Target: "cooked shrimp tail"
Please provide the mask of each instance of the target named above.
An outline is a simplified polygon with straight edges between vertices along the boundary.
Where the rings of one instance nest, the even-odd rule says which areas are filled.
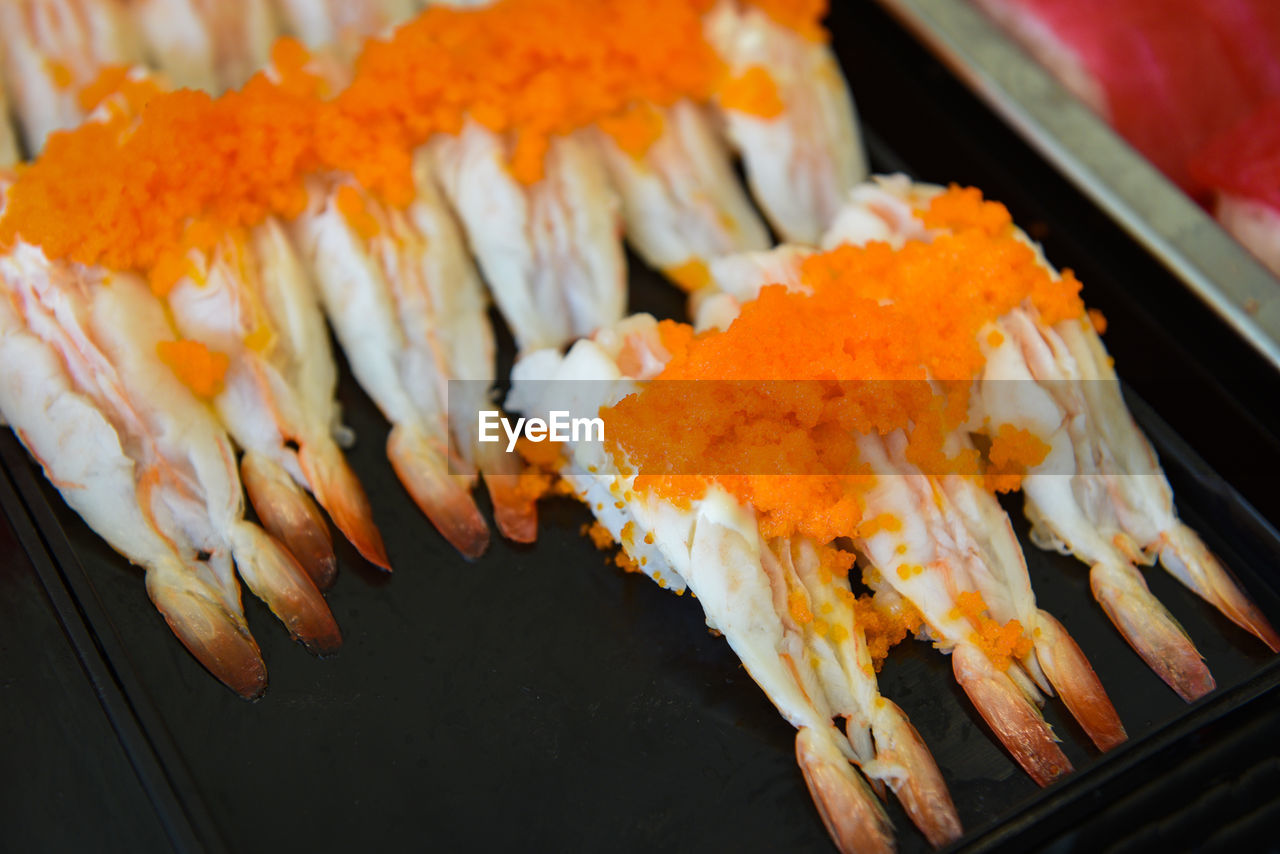
[[[897,705],[886,698],[880,698],[884,704],[878,708],[873,727],[877,762],[899,764],[906,772],[903,778],[891,777],[889,783],[908,815],[935,848],[943,846],[960,838],[963,830],[949,791],[931,754],[917,731]]]
[[[1179,523],[1160,537],[1159,553],[1160,561],[1164,568],[1235,623],[1258,637],[1274,652],[1280,652],[1280,636],[1253,602],[1249,600],[1228,572],[1209,550],[1198,535],[1186,525]]]
[[[958,681],[981,715],[1022,768],[1040,785],[1045,786],[1074,769],[1058,744],[1056,738],[1036,707],[1022,692],[1009,676],[997,669],[981,650],[967,643],[956,646],[952,656],[953,670]]]
[[[208,671],[243,698],[256,699],[265,692],[267,681],[266,669],[258,647],[241,618],[228,612],[220,603],[186,586],[173,583],[188,574],[186,569],[176,566],[173,572],[164,572],[159,568],[146,572],[146,586],[149,597],[180,641]]]
[[[315,503],[281,466],[259,453],[246,450],[241,461],[241,477],[251,502],[265,529],[285,546],[304,568],[318,588],[325,589],[331,585],[336,574],[336,560],[328,527]]]
[[[363,487],[338,448],[331,442],[318,443],[310,442],[301,444],[298,454],[299,463],[320,504],[326,509],[335,524],[366,560],[386,570],[391,569],[380,532],[373,520],[372,509]]]
[[[1089,572],[1092,592],[1113,623],[1133,648],[1165,682],[1187,701],[1195,700],[1213,690],[1215,682],[1198,651],[1183,629],[1149,590],[1140,572],[1130,565],[1117,563],[1097,563]]]
[[[391,430],[387,444],[387,453],[399,478],[419,507],[448,541],[469,559],[478,558],[488,547],[489,531],[463,478],[449,474],[446,453],[443,447],[435,447],[431,441],[420,432],[397,424]]]
[[[495,521],[503,537],[519,543],[532,543],[536,541],[537,529],[537,517],[536,498],[522,489],[522,466],[518,458],[501,451],[498,445],[488,443],[478,446],[479,465],[494,508]]]
[[[263,530],[249,523],[239,522],[232,530],[233,552],[238,572],[253,593],[265,602],[271,610],[285,625],[294,638],[303,642],[310,652],[320,655],[335,652],[342,644],[340,632],[326,602],[306,572],[286,550]]]
[[[848,853],[890,852],[894,850],[892,826],[881,805],[867,784],[831,740],[822,737],[808,727],[800,727],[796,739],[796,756],[807,786],[829,833],[841,851]]]
[[[1124,742],[1128,737],[1118,715],[1092,667],[1082,651],[1059,621],[1047,612],[1039,610],[1036,630],[1033,635],[1036,658],[1050,682],[1072,714],[1100,750],[1107,751]]]

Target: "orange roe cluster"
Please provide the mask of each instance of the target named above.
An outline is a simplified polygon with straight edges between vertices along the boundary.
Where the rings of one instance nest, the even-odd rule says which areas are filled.
[[[724,109],[732,110],[767,119],[776,117],[783,112],[784,106],[775,81],[767,69],[762,66],[752,66],[739,76],[724,81],[718,90],[717,96],[720,104]]]
[[[228,355],[209,350],[203,343],[190,340],[161,341],[157,345],[157,353],[162,362],[169,366],[176,376],[198,396],[207,399],[214,397],[221,391],[229,363]]]
[[[594,521],[590,523],[584,523],[581,533],[589,537],[596,548],[600,550],[607,550],[612,548],[616,544],[610,531],[599,521]]]
[[[719,72],[719,60],[703,35],[702,16],[711,6],[710,0],[504,0],[484,8],[459,10],[435,6],[397,30],[392,40],[369,42],[359,60],[354,81],[336,100],[336,110],[358,134],[334,143],[340,161],[370,161],[368,129],[375,129],[373,147],[400,151],[438,132],[455,133],[467,115],[494,132],[513,134],[511,165],[517,179],[530,183],[541,177],[543,157],[551,137],[607,120],[610,132],[635,151],[634,136],[652,137],[653,115],[633,108],[639,104],[667,106],[682,98],[708,100]]]
[[[881,670],[883,663],[892,647],[904,640],[908,635],[916,632],[924,625],[923,617],[906,598],[895,597],[890,604],[869,594],[863,594],[852,602],[855,618],[855,625],[862,629],[865,635],[868,650],[876,672]]]
[[[627,151],[640,156],[663,130],[659,108],[686,98],[705,103],[722,80],[723,64],[705,38],[702,19],[714,0],[503,0],[474,10],[434,6],[384,40],[367,42],[348,86],[333,97],[328,83],[309,71],[307,51],[296,40],[282,39],[272,53],[273,74],[258,74],[241,90],[215,98],[195,91],[151,92],[142,100],[124,69],[111,69],[83,95],[87,107],[124,88],[128,109],[108,108],[105,120],[52,136],[41,158],[23,170],[10,190],[0,229],[0,248],[19,238],[42,248],[49,257],[150,275],[154,290],[164,294],[186,271],[185,257],[190,250],[208,251],[225,230],[257,225],[270,215],[294,218],[306,205],[303,177],[326,169],[351,174],[358,183],[392,205],[406,206],[413,198],[412,151],[437,133],[456,134],[468,116],[508,140],[511,171],[523,183],[539,181],[551,138],[598,124]],[[793,0],[754,0],[780,22],[802,29],[816,27],[821,6]],[[362,232],[374,225],[352,197],[340,206]]]
[[[260,74],[240,90],[215,99],[202,92],[188,90],[110,101],[105,120],[86,123],[75,131],[52,134],[41,157],[22,171],[11,188],[0,230],[0,246],[9,245],[18,237],[41,247],[48,257],[150,275],[153,288],[163,294],[187,272],[187,249],[211,250],[225,232],[262,222],[268,215],[296,216],[307,201],[300,176],[322,165],[315,148],[315,99],[276,85]]]
[[[548,496],[574,496],[574,491],[568,482],[559,477],[558,473],[564,462],[560,446],[552,442],[534,443],[521,436],[517,443],[516,451],[529,466],[519,474],[516,494],[532,502]]]
[[[992,438],[988,456],[990,465],[985,475],[986,487],[993,492],[1012,492],[1019,489],[1026,470],[1042,463],[1050,451],[1050,445],[1030,431],[1007,424],[1001,424]]]
[[[959,594],[956,599],[956,606],[953,610],[955,618],[966,617],[976,626],[969,639],[984,652],[997,668],[1003,671],[1010,667],[1014,659],[1021,659],[1031,651],[1034,642],[1026,635],[1020,622],[1015,618],[1001,625],[989,616],[987,606],[980,593],[967,591]]]
[[[1007,210],[970,189],[952,188],[935,199],[921,217],[930,225],[952,230],[928,242],[909,242],[897,252],[884,243],[843,247],[807,258],[801,273],[807,293],[770,285],[744,307],[729,329],[699,335],[661,331],[672,357],[657,380],[602,412],[609,447],[624,468],[637,473],[636,486],[682,504],[702,496],[711,481],[756,510],[765,537],[804,535],[825,543],[856,530],[862,514],[862,494],[875,481],[857,453],[857,434],[909,432],[908,460],[929,473],[980,471],[976,450],[949,456],[943,446],[950,432],[967,418],[969,385],[984,363],[979,331],[1020,304],[1033,306],[1048,324],[1083,314],[1078,282],[1069,272],[1057,278],[1040,266],[1033,250],[1017,239]],[[1031,465],[1035,447],[1008,439],[999,445],[1005,462]],[[929,379],[939,380],[945,393],[936,395]]]

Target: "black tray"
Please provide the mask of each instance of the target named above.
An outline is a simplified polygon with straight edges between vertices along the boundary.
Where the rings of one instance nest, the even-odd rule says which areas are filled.
[[[832,850],[793,760],[793,735],[723,642],[707,633],[697,603],[612,568],[579,532],[588,512],[564,499],[543,505],[540,543],[530,548],[499,542],[474,565],[462,561],[412,506],[381,453],[387,426],[344,368],[339,396],[360,441],[350,457],[368,490],[397,572],[388,580],[339,543],[342,572],[328,599],[347,641],[328,661],[310,658],[248,594],[248,619],[268,663],[271,683],[264,700],[247,705],[218,684],[178,644],[146,598],[139,572],[110,551],[62,502],[7,432],[0,441],[0,460],[16,491],[0,497],[53,604],[29,619],[54,618],[98,700],[58,711],[83,725],[67,735],[59,763],[87,800],[122,798],[98,843],[114,849],[154,847],[160,831],[178,849],[358,850],[406,846],[461,850]],[[874,165],[931,180],[978,184],[1044,241],[1051,261],[1075,268],[1112,324],[1107,338],[1138,418],[1158,448],[1186,520],[1199,529],[1273,621],[1280,620],[1280,502],[1275,493],[1280,446],[1264,402],[1279,399],[1280,379],[1159,265],[1093,209],[874,4],[838,3],[830,25],[859,104]],[[942,768],[967,831],[961,849],[1073,848],[1241,845],[1275,824],[1280,660],[1160,571],[1147,573],[1151,585],[1203,651],[1220,687],[1197,704],[1184,704],[1130,651],[1090,598],[1084,566],[1025,546],[1039,600],[1069,628],[1097,668],[1130,734],[1129,743],[1102,758],[1056,700],[1044,710],[1077,771],[1042,791],[1001,750],[953,681],[948,660],[919,642],[897,648],[881,673],[881,689],[907,711]],[[19,797],[0,799],[7,843],[19,842],[70,820],[80,807]],[[632,309],[681,317],[682,295],[633,262]],[[34,690],[0,704],[0,728],[11,735],[58,696],[33,680]],[[889,805],[903,852],[928,849],[895,802]],[[81,776],[85,756],[116,778]],[[49,664],[72,674],[73,656]]]

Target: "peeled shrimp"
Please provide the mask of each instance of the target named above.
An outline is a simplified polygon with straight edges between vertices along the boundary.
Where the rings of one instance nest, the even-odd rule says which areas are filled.
[[[638,156],[625,151],[603,130],[597,134],[600,151],[621,199],[628,239],[643,259],[691,292],[706,284],[708,263],[719,256],[767,249],[770,244],[769,235],[733,171],[730,155],[711,121],[707,108],[686,100],[664,109],[652,108],[654,121],[662,123],[660,135],[644,153]]]
[[[270,219],[246,233],[226,235],[211,253],[192,253],[193,274],[180,280],[166,298],[180,333],[230,357],[230,363],[223,389],[213,400],[216,410],[244,452],[241,470],[253,504],[265,526],[289,546],[321,588],[331,583],[336,565],[327,527],[304,490],[310,490],[357,549],[370,561],[387,569],[387,557],[366,494],[333,437],[343,435],[335,395],[337,376],[323,315],[310,284],[281,224]]]
[[[855,622],[847,579],[824,564],[820,548],[805,540],[764,540],[752,510],[715,486],[688,507],[679,507],[651,494],[632,491],[634,477],[600,474],[612,468],[601,443],[571,444],[562,475],[642,570],[668,589],[694,591],[711,627],[722,633],[777,708],[797,729],[796,756],[824,823],[843,851],[891,851],[893,829],[866,780],[888,785],[932,844],[941,845],[960,837],[961,828],[946,787],[923,741],[897,706],[880,696],[861,628]],[[545,417],[553,408],[586,413],[611,403],[660,370],[667,356],[658,338],[655,320],[640,314],[575,345],[565,357],[550,349],[531,354],[515,367],[510,408]],[[798,596],[840,630],[821,630],[813,621],[796,619],[789,604]],[[832,723],[836,717],[844,719],[845,732]]]
[[[126,4],[120,0],[7,0],[0,5],[0,56],[4,61],[4,78],[28,154],[34,156],[43,148],[47,135],[57,130],[76,127],[86,115],[78,97],[81,89],[94,81],[104,68],[114,65],[131,65],[140,59],[140,50]]]
[[[525,541],[534,537],[533,501],[519,497],[511,461],[488,458],[476,438],[476,415],[493,380],[494,346],[482,287],[450,213],[440,197],[426,151],[419,151],[414,163],[416,200],[402,211],[383,204],[348,179],[333,175],[311,181],[309,209],[293,224],[293,235],[318,284],[322,301],[358,381],[393,425],[386,450],[403,484],[436,527],[462,554],[475,558],[487,548],[488,529],[470,493],[478,464],[485,473],[503,533]]]
[[[332,49],[343,59],[352,60],[357,56],[367,38],[379,36],[413,16],[416,10],[414,0],[274,0],[277,13],[285,28],[310,47]]]
[[[626,307],[625,262],[620,239],[619,205],[600,155],[584,131],[552,139],[545,157],[545,177],[531,186],[522,185],[507,168],[507,149],[503,138],[473,121],[468,121],[457,136],[439,135],[429,144],[442,188],[461,221],[471,248],[521,353],[562,345],[620,320]]]
[[[139,279],[73,265],[50,263],[38,249],[19,242],[0,262],[0,411],[73,509],[115,549],[145,570],[148,594],[179,639],[206,668],[238,694],[251,699],[266,689],[266,671],[257,646],[246,625],[232,563],[253,592],[314,652],[331,652],[341,644],[340,633],[319,591],[291,555],[266,533],[243,519],[243,501],[231,443],[208,409],[187,390],[157,357],[157,347],[173,337],[162,308]]]
[[[742,154],[751,191],[776,231],[787,241],[815,245],[842,205],[849,190],[866,176],[867,169],[859,137],[852,99],[836,59],[827,45],[772,20],[762,8],[737,0],[720,0],[706,17],[706,35],[727,65],[730,79],[763,71],[775,86],[782,109],[774,116],[760,116],[716,99],[730,142]]]
[[[1126,740],[1126,732],[1089,662],[1059,622],[1036,605],[1022,551],[1007,517],[995,498],[968,476],[926,474],[906,460],[906,436],[900,431],[888,436],[865,435],[858,438],[859,457],[875,474],[874,485],[863,498],[865,519],[888,518],[896,523],[872,534],[849,532],[857,549],[871,561],[878,595],[902,596],[924,616],[936,645],[951,653],[955,675],[989,725],[1022,767],[1042,786],[1073,769],[1036,706],[1055,689],[1099,749],[1107,750]],[[698,314],[698,329],[727,326],[736,314],[736,303],[753,299],[765,284],[782,284],[794,290],[805,288],[799,268],[808,251],[785,247],[770,252],[725,259],[713,266],[713,278],[733,305],[706,300]],[[1017,660],[989,654],[972,640],[983,617],[1005,625],[1016,619],[1028,651]],[[980,593],[987,615],[967,615],[958,610],[958,595]],[[949,441],[967,447],[967,437],[956,435]]]
[[[1148,588],[1136,566],[1158,560],[1180,581],[1274,650],[1280,650],[1280,637],[1199,538],[1175,516],[1171,490],[1154,453],[1124,405],[1117,378],[1098,335],[1086,318],[1071,319],[1049,328],[1028,308],[1017,308],[994,324],[1004,339],[995,347],[985,329],[986,365],[976,389],[971,421],[993,430],[1003,423],[1031,431],[1050,445],[1049,456],[1023,480],[1027,514],[1033,523],[1033,540],[1039,545],[1075,555],[1090,564],[1092,591],[1122,634],[1159,676],[1185,699],[1195,699],[1213,689],[1215,683],[1190,639]],[[867,235],[899,245],[906,239],[930,240],[931,234],[913,213],[940,189],[897,177],[860,187],[824,243],[859,242]]]
[[[254,74],[267,65],[276,27],[269,0],[133,0],[132,7],[152,66],[161,71],[176,88],[200,88],[213,94],[241,86]]]

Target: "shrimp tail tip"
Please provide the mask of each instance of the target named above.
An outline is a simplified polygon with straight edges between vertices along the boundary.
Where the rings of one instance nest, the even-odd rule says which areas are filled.
[[[519,487],[520,481],[519,475],[499,474],[491,474],[485,473],[484,480],[493,503],[495,521],[500,532],[504,537],[514,542],[528,544],[536,541],[537,533],[537,508],[535,499],[522,493]]]
[[[261,453],[246,451],[241,460],[241,475],[251,502],[264,528],[285,546],[304,568],[319,589],[328,589],[336,577],[337,564],[327,524],[312,499],[292,478],[284,468]]]
[[[1094,595],[1110,619],[1132,647],[1146,662],[1158,676],[1186,701],[1191,702],[1212,691],[1217,685],[1197,649],[1181,627],[1149,590],[1140,573],[1133,566],[1099,562],[1090,570],[1090,583]]]
[[[808,727],[801,727],[797,733],[796,756],[807,786],[825,826],[836,845],[845,854],[868,854],[894,851],[892,827],[882,807],[870,789],[839,750]]]
[[[147,588],[149,596],[173,632],[193,656],[212,674],[235,693],[247,700],[255,700],[262,696],[267,687],[267,673],[259,648],[242,620],[231,615],[220,605],[192,591],[158,581],[155,573],[147,573]]]
[[[311,441],[301,444],[298,456],[300,465],[320,504],[326,509],[334,523],[365,560],[388,572],[391,568],[381,534],[373,519],[372,509],[365,490],[335,443]]]
[[[934,760],[919,733],[896,704],[885,698],[873,724],[877,760],[898,764],[907,769],[906,778],[900,782],[891,781],[891,785],[904,809],[932,846],[939,848],[957,840],[963,835],[963,829],[948,789]]]
[[[485,553],[489,543],[489,529],[462,478],[449,474],[447,459],[444,453],[433,448],[429,440],[416,431],[404,429],[398,424],[392,430],[387,441],[387,453],[399,478],[418,506],[443,536],[466,558],[473,560]]]
[[[270,609],[285,625],[292,637],[302,642],[314,655],[326,655],[337,651],[342,645],[341,634],[324,598],[306,573],[289,552],[264,531],[248,523],[242,523],[235,530],[233,552],[238,571],[252,592],[266,603]]]
[[[1108,751],[1127,740],[1127,734],[1112,703],[1091,665],[1080,648],[1059,621],[1043,609],[1039,613],[1035,643],[1036,655],[1049,680],[1073,716],[1086,732],[1099,750]]]
[[[1074,769],[1059,746],[1050,728],[1037,709],[1006,674],[998,670],[980,649],[961,643],[952,653],[953,670],[958,681],[980,714],[1020,765],[1038,785],[1045,786]]]
[[[1271,625],[1261,611],[1248,597],[1241,587],[1192,529],[1180,523],[1170,532],[1163,536],[1159,554],[1161,563],[1185,584],[1239,626],[1257,637],[1274,653],[1280,652],[1280,635]]]

